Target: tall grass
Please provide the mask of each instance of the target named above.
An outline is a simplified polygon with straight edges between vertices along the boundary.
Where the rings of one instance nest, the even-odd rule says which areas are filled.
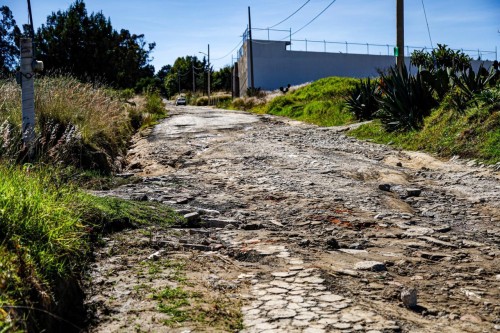
[[[81,82],[67,75],[37,78],[35,89],[36,128],[37,138],[34,152],[45,161],[72,165],[109,172],[120,167],[116,162],[116,158],[125,154],[128,142],[134,130],[134,125],[141,127],[144,122],[151,122],[165,115],[164,105],[158,94],[149,93],[146,98],[146,103],[139,106],[135,106],[124,102],[119,94],[103,87]],[[0,81],[0,88],[0,140],[0,157],[25,161],[25,154],[21,141],[21,89],[14,81]]]
[[[143,224],[156,224],[169,225],[179,220],[169,208],[149,203],[131,202],[119,199],[95,197],[80,191],[76,187],[66,184],[64,179],[59,178],[59,173],[36,167],[8,167],[0,165],[0,331],[17,328],[25,330],[29,322],[36,321],[30,311],[18,310],[18,307],[30,309],[37,308],[52,312],[58,300],[55,292],[59,280],[75,280],[80,276],[89,258],[93,238],[107,230]]]

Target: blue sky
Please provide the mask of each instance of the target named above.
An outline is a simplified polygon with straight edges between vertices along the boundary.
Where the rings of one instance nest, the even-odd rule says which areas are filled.
[[[257,28],[266,28],[280,22],[304,4],[307,0],[220,0],[208,1],[186,0],[85,0],[89,12],[102,11],[111,21],[115,29],[125,28],[134,33],[144,33],[148,42],[156,42],[152,63],[158,71],[163,65],[174,63],[176,57],[190,55],[204,56],[199,51],[206,52],[209,43],[212,63],[215,69],[231,63],[231,54],[224,58],[239,42],[248,22],[247,7],[252,7],[252,27]],[[294,39],[379,44],[394,44],[396,36],[395,29],[396,0],[338,0],[312,24],[293,36]],[[434,45],[438,43],[446,44],[453,48],[494,51],[496,47],[500,48],[500,0],[424,0]],[[430,47],[430,42],[421,0],[405,0],[405,41],[407,45]],[[296,31],[323,10],[332,0],[310,0],[299,13],[275,28]],[[67,0],[31,0],[34,18],[35,28],[41,25],[52,11],[66,10],[73,1]],[[27,3],[22,0],[1,0],[11,9],[18,24],[27,23]],[[345,51],[345,45],[327,44],[327,52]],[[307,42],[308,50],[323,50],[325,44]],[[387,47],[372,47],[369,52],[377,54],[387,54]],[[366,52],[368,47],[349,45],[349,52]],[[270,32],[271,39],[281,39],[287,36],[285,32]],[[268,39],[267,31],[255,32],[253,38]],[[291,47],[296,50],[305,49],[305,42],[296,42]],[[483,58],[495,59],[495,54],[483,54]]]

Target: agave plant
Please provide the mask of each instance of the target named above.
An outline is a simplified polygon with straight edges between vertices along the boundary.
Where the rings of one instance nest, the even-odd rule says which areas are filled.
[[[381,86],[380,84],[381,95],[377,98],[379,102],[380,107],[376,115],[382,122],[387,131],[407,131],[417,129],[422,125],[424,117],[428,116],[432,108],[438,104],[434,98],[432,88],[424,81],[423,76],[419,73],[413,77],[405,66],[400,70],[394,67],[390,68],[387,74],[381,74]]]
[[[482,63],[476,73],[471,67],[457,75],[454,76],[454,82],[457,86],[468,99],[471,100],[473,99],[475,95],[485,90],[490,81],[495,78],[495,74],[489,73],[484,67]]]
[[[368,79],[364,80],[360,80],[356,85],[354,89],[346,99],[346,103],[349,110],[355,115],[357,119],[362,120],[371,120],[378,109],[379,105],[377,98],[380,94],[377,82],[371,81],[369,77]]]

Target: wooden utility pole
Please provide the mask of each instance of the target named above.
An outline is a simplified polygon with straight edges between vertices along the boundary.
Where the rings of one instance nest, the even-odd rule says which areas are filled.
[[[253,52],[252,31],[251,20],[251,16],[250,5],[248,8],[248,13],[249,27],[248,31],[249,37],[249,44],[250,66],[251,89],[253,90],[255,88],[254,83],[254,75],[253,56]]]
[[[33,52],[33,44],[31,38],[22,38],[20,42],[21,54],[21,65],[20,72],[21,76],[22,98],[22,134],[24,143],[29,145],[35,140],[35,108],[34,101],[35,97],[34,92],[34,82],[33,59],[34,61]]]
[[[399,70],[403,69],[404,63],[404,0],[397,0],[397,29],[396,54],[395,54],[397,58],[396,63]]]

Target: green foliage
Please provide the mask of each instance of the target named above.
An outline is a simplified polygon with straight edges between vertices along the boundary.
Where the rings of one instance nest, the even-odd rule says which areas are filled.
[[[146,97],[145,112],[159,116],[164,116],[166,113],[165,105],[162,98],[161,97],[156,91],[150,91],[146,93]]]
[[[212,77],[211,83],[213,91],[219,91],[230,92],[232,86],[231,82],[232,78],[232,67],[230,66],[225,66],[218,71],[214,71]]]
[[[423,150],[437,154],[443,157],[449,157],[456,155],[465,158],[477,159],[492,164],[500,162],[500,87],[489,88],[487,93],[476,95],[474,103],[470,103],[464,111],[457,111],[449,96],[424,120],[422,129],[403,133],[399,132],[387,132],[380,121],[361,126],[357,129],[350,132],[349,134],[361,139],[370,139],[379,143],[390,143],[404,149],[417,150]]]
[[[495,77],[495,74],[490,74],[481,64],[477,72],[477,74],[471,67],[457,75],[454,76],[454,82],[460,90],[464,96],[466,101],[472,100],[475,96],[475,95],[480,93],[487,88],[488,83]]]
[[[186,56],[184,57],[180,57],[176,59],[173,66],[163,66],[161,76],[164,76],[164,84],[166,95],[169,98],[184,92],[193,92],[193,72],[196,81],[194,82],[196,90],[206,90],[207,84],[207,78],[206,74],[208,71],[208,64],[204,57],[203,60],[199,60],[196,56]]]
[[[422,50],[417,50],[412,53],[410,61],[415,66],[422,70],[426,69],[431,71],[441,69],[451,69],[453,73],[467,69],[470,65],[472,58],[460,51],[455,51],[442,44],[437,44],[439,46],[430,53],[425,52]]]
[[[0,76],[12,73],[16,68],[18,61],[20,52],[18,46],[17,46],[21,32],[17,26],[10,9],[6,6],[0,6],[0,11]]]
[[[364,80],[360,80],[356,85],[354,90],[350,93],[346,99],[346,103],[349,110],[355,115],[357,119],[362,120],[371,120],[378,109],[379,105],[377,98],[381,97],[380,96],[379,89],[377,81],[371,81],[369,77],[368,79]]]
[[[51,311],[54,307],[55,300],[51,297],[58,281],[69,280],[82,273],[88,261],[92,240],[102,232],[131,226],[156,224],[166,226],[182,221],[173,211],[159,204],[126,201],[120,199],[95,197],[80,191],[75,187],[67,184],[66,180],[57,172],[28,165],[23,168],[0,166],[0,328],[24,328],[27,320],[33,321],[34,317],[25,318],[20,315],[23,311],[8,308],[4,306],[18,306],[30,308],[34,305],[42,310]],[[7,311],[12,319],[10,323],[2,321]]]
[[[354,118],[353,114],[347,110],[346,106],[345,97],[355,88],[358,81],[351,78],[329,77],[317,81],[281,96],[275,98],[262,108],[262,112],[277,115],[289,117],[295,119],[312,123],[322,126],[330,126],[343,125],[352,122]],[[238,99],[234,99],[233,106],[237,103]]]
[[[155,69],[150,65],[150,54],[155,47],[154,43],[147,44],[144,39],[144,35],[131,34],[128,30],[123,29],[118,32],[114,30],[109,19],[101,12],[88,15],[85,4],[82,0],[77,0],[65,11],[54,12],[47,17],[47,22],[38,29],[35,38],[39,52],[38,58],[44,61],[45,67],[48,71],[61,70],[70,73],[80,79],[95,82],[103,82],[121,88],[134,88],[136,84],[141,78],[152,77]]]
[[[387,74],[381,74],[381,81],[380,85],[381,95],[378,99],[380,104],[380,109],[376,114],[383,124],[388,132],[399,131],[403,132],[417,129],[421,127],[424,118],[430,114],[431,109],[438,105],[433,96],[432,89],[423,81],[423,76],[419,73],[415,76],[411,75],[405,66],[400,71],[395,67],[390,68]]]

